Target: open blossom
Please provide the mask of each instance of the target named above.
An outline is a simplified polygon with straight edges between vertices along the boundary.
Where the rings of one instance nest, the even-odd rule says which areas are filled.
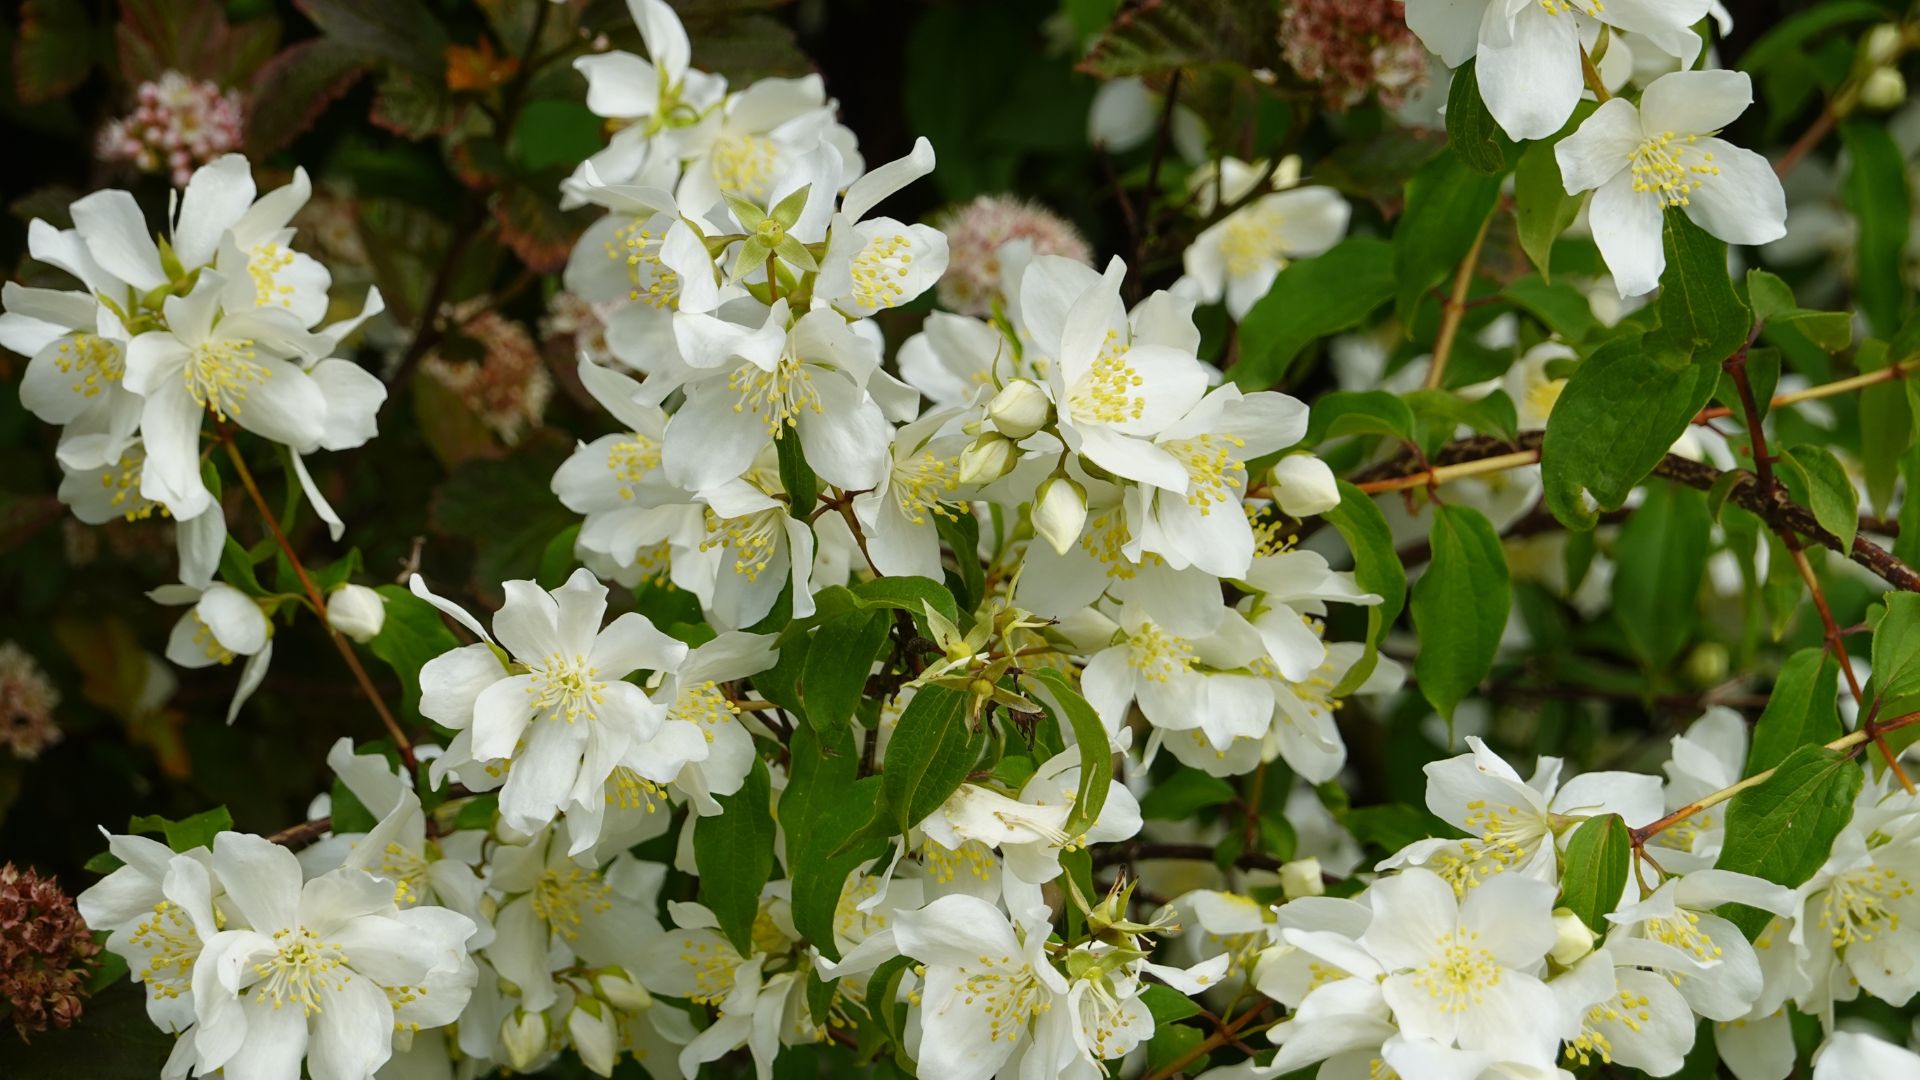
[[[1289,158],[1273,173],[1274,192],[1261,194],[1201,232],[1182,254],[1185,275],[1173,290],[1207,304],[1225,300],[1230,316],[1243,319],[1291,260],[1321,255],[1344,237],[1351,214],[1350,205],[1332,188],[1320,186],[1297,187],[1298,160]],[[1196,208],[1203,213],[1212,212],[1216,183],[1221,201],[1232,202],[1251,194],[1266,171],[1265,163],[1250,163],[1227,157],[1220,163],[1217,181],[1211,169],[1197,170],[1189,184],[1196,190]]]
[[[60,692],[34,658],[13,641],[0,642],[0,745],[6,746],[17,759],[32,760],[47,748],[60,742],[64,734],[56,723],[54,712],[61,702]]]
[[[1047,923],[1027,916],[1012,922],[995,906],[973,896],[951,895],[934,900],[924,908],[898,914],[894,933],[900,952],[921,962],[926,970],[921,990],[922,1032],[916,1057],[924,1074],[956,1080],[987,1080],[1029,1039],[1031,1025],[1063,1002],[1069,985],[1045,955]]]
[[[136,106],[129,115],[110,121],[98,135],[97,152],[102,161],[125,161],[144,172],[165,172],[175,187],[185,187],[195,168],[239,147],[243,140],[244,111],[239,91],[223,90],[214,82],[194,78],[177,71],[166,71],[155,80],[140,83],[135,92]]]
[[[257,601],[224,582],[214,582],[201,590],[185,584],[159,587],[148,594],[154,601],[169,606],[190,606],[173,627],[166,650],[167,660],[187,669],[232,664],[238,657],[247,657],[226,716],[231,724],[242,706],[264,679],[273,654],[273,625]]]
[[[996,298],[1002,297],[1009,268],[1002,260],[1016,255],[1022,263],[1036,256],[1059,256],[1090,265],[1092,250],[1073,224],[1043,206],[1009,195],[981,195],[942,214],[934,224],[947,238],[949,257],[948,270],[936,287],[941,305],[962,315],[990,316]]]
[[[1589,216],[1595,239],[1622,297],[1643,295],[1656,287],[1665,265],[1663,214],[1679,211],[1709,233],[1731,244],[1763,244],[1785,235],[1785,200],[1780,180],[1764,157],[1715,137],[1717,132],[1738,117],[1752,101],[1751,81],[1743,71],[1676,71],[1649,84],[1638,106],[1618,96],[1604,103],[1554,149],[1569,194],[1594,191]]]

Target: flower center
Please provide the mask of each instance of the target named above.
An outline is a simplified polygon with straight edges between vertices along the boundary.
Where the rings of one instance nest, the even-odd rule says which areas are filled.
[[[61,373],[76,376],[71,388],[73,393],[90,398],[97,396],[107,385],[120,382],[125,371],[124,356],[117,343],[90,333],[75,333],[61,341],[54,357],[55,366]]]
[[[1838,949],[1855,942],[1873,941],[1882,930],[1897,931],[1901,924],[1901,914],[1893,909],[1894,902],[1914,893],[1913,887],[1906,878],[1889,867],[1869,867],[1852,871],[1837,878],[1829,888],[1822,908],[1820,924],[1831,932],[1834,947]]]
[[[423,901],[421,885],[426,875],[427,863],[422,854],[409,850],[396,842],[389,842],[385,847],[377,874],[392,881],[395,889],[395,904],[400,907],[411,907]]]
[[[1170,635],[1153,623],[1146,623],[1128,639],[1129,662],[1143,677],[1153,681],[1165,683],[1175,674],[1192,670],[1196,659],[1191,646],[1184,640]]]
[[[697,936],[691,936],[683,943],[680,959],[692,969],[695,989],[687,998],[695,1004],[720,1004],[733,988],[735,971],[741,959],[732,947],[710,934]]]
[[[139,495],[144,468],[145,449],[137,446],[129,449],[115,465],[106,469],[100,478],[102,488],[110,492],[109,501],[111,506],[119,508],[127,521],[144,520],[157,510],[166,515],[164,507]]]
[[[1202,515],[1209,514],[1214,505],[1234,501],[1233,493],[1244,487],[1245,468],[1235,452],[1246,444],[1237,436],[1204,434],[1196,437],[1167,443],[1162,446],[1184,465],[1189,477],[1188,502],[1197,508]]]
[[[1457,929],[1436,939],[1440,948],[1436,957],[1414,973],[1414,985],[1425,990],[1438,1001],[1443,1012],[1458,1013],[1482,1002],[1486,990],[1498,985],[1502,975],[1502,969],[1491,952],[1477,944],[1478,933]]]
[[[669,710],[669,717],[694,723],[700,726],[708,741],[713,742],[712,729],[723,724],[733,723],[740,710],[725,695],[714,681],[708,680],[700,684],[682,690]]]
[[[1228,275],[1238,277],[1251,275],[1269,264],[1284,264],[1280,228],[1284,218],[1277,209],[1256,203],[1231,216],[1223,226],[1219,249]]]
[[[1677,949],[1703,962],[1713,962],[1720,958],[1723,950],[1713,942],[1710,936],[1700,930],[1698,913],[1681,910],[1672,917],[1659,917],[1648,919],[1645,925],[1648,937]]]
[[[1084,421],[1112,424],[1138,419],[1144,414],[1145,398],[1133,395],[1134,389],[1144,385],[1144,379],[1128,362],[1128,345],[1120,340],[1118,333],[1110,330],[1093,364],[1078,381],[1068,400],[1073,416]]]
[[[762,416],[770,436],[777,439],[783,436],[783,427],[796,427],[801,413],[809,409],[817,414],[825,412],[808,367],[790,356],[783,356],[771,372],[750,364],[743,365],[728,376],[727,388],[741,397],[733,406],[736,413],[750,410]]]
[[[627,299],[642,302],[659,309],[667,309],[675,306],[680,290],[680,276],[661,261],[660,252],[664,237],[664,230],[657,232],[647,227],[649,221],[633,220],[616,230],[603,247],[608,260],[624,264],[631,286]]]
[[[771,563],[785,534],[784,525],[785,510],[777,506],[738,517],[721,519],[710,507],[706,514],[707,537],[700,545],[702,551],[718,547],[730,550],[734,557],[733,572],[744,576],[752,583]]]
[[[583,716],[590,720],[595,718],[595,706],[604,702],[603,683],[597,680],[597,668],[589,666],[584,656],[576,655],[570,660],[560,653],[549,655],[542,667],[532,671],[532,681],[527,691],[532,696],[535,709],[551,716],[563,716],[570,724]]]
[[[610,895],[611,887],[602,881],[600,873],[570,864],[564,871],[550,868],[544,871],[532,892],[532,906],[535,914],[570,941],[578,937],[577,929],[587,912],[605,912],[611,908]]]
[[[979,841],[966,840],[956,849],[950,849],[929,838],[922,843],[918,853],[932,880],[940,884],[950,884],[963,871],[979,881],[991,881],[991,873],[997,864],[991,849]]]
[[[230,664],[238,655],[222,644],[215,635],[212,629],[199,614],[197,610],[190,613],[195,623],[195,630],[192,640],[208,658],[222,665]]]
[[[989,1019],[990,1042],[1005,1038],[1011,1043],[1019,1039],[1032,1019],[1050,1008],[1048,996],[1028,965],[1022,963],[1017,969],[1011,956],[996,958],[983,954],[978,957],[979,970],[962,964],[956,969],[964,978],[953,994],[967,1007],[982,1007]],[[945,1012],[953,1003],[951,997],[938,1011]]]
[[[629,437],[611,446],[608,451],[608,469],[620,483],[618,494],[624,500],[633,500],[634,487],[643,481],[648,474],[658,469],[661,463],[661,448],[657,441],[635,433],[629,433]]]
[[[258,362],[253,339],[223,339],[204,343],[194,348],[184,369],[184,379],[189,393],[198,404],[214,413],[217,419],[225,422],[230,416],[237,417],[252,385],[262,382],[271,376],[271,371]]]
[[[618,766],[610,773],[606,795],[607,804],[626,809],[638,809],[644,807],[649,814],[655,812],[660,804],[666,800],[665,790],[658,784],[641,776],[628,766]]]
[[[923,451],[918,455],[896,462],[892,475],[892,494],[902,514],[914,525],[926,525],[928,511],[950,520],[956,520],[955,512],[941,500],[941,493],[951,493],[959,487],[957,464],[951,459],[940,458],[929,451]]]
[[[146,984],[150,993],[159,997],[176,998],[190,990],[192,970],[201,950],[202,944],[190,920],[182,909],[168,901],[162,900],[154,905],[152,916],[135,927],[130,936],[131,945],[148,953],[147,960],[136,978]]]
[[[279,283],[277,275],[294,264],[295,252],[273,243],[262,243],[251,247],[246,269],[256,289],[256,306],[265,307],[277,305],[289,309],[295,290],[293,286]]]
[[[902,302],[903,288],[901,281],[907,277],[913,259],[911,238],[903,233],[893,233],[870,238],[851,262],[852,298],[862,306],[873,309],[891,308]]]
[[[303,927],[278,930],[272,935],[280,949],[274,956],[253,966],[261,981],[256,985],[255,1002],[271,1001],[276,1009],[291,1003],[299,1005],[307,1017],[322,1011],[321,994],[342,990],[350,973],[337,971],[348,963],[348,959],[339,945],[320,941],[312,931]]]
[[[1567,1043],[1564,1052],[1567,1059],[1583,1066],[1589,1065],[1596,1056],[1605,1064],[1613,1063],[1613,1045],[1611,1039],[1600,1027],[1604,1024],[1623,1025],[1629,1032],[1638,1032],[1651,1018],[1648,998],[1623,988],[1614,996],[1592,1007],[1583,1018],[1581,1034]]]
[[[772,139],[747,135],[722,136],[714,145],[710,155],[710,167],[718,187],[724,191],[744,194],[756,200],[764,199],[768,193],[778,149]]]
[[[1688,206],[1691,192],[1703,183],[1705,177],[1720,174],[1720,167],[1713,163],[1713,154],[1695,149],[1698,135],[1676,136],[1675,132],[1668,131],[1642,142],[1628,157],[1635,192],[1654,193],[1662,206]]]

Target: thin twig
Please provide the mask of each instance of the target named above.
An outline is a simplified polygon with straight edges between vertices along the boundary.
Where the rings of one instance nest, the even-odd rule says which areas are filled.
[[[1490,212],[1482,222],[1456,273],[1449,298],[1443,305],[1442,316],[1425,381],[1426,389],[1440,389],[1452,349],[1467,308],[1466,301],[1478,260],[1494,215]]]

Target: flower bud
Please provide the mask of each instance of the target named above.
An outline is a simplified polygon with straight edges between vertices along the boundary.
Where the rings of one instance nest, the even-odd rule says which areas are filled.
[[[603,969],[594,976],[593,985],[598,995],[617,1009],[626,1012],[638,1012],[650,1007],[653,1002],[651,995],[645,988],[633,980],[631,976],[624,968],[614,966]]]
[[[1862,83],[1859,92],[1859,100],[1865,107],[1881,110],[1890,110],[1904,102],[1907,96],[1907,88],[1902,73],[1895,67],[1880,67],[1872,71]]]
[[[1321,865],[1317,858],[1309,857],[1282,864],[1279,871],[1281,885],[1287,900],[1324,895],[1325,890]]]
[[[333,591],[326,603],[327,621],[333,629],[360,643],[366,643],[379,634],[384,624],[384,599],[373,589],[361,585],[344,584]]]
[[[1553,920],[1557,940],[1549,952],[1550,959],[1563,966],[1570,966],[1592,951],[1596,936],[1581,918],[1566,907],[1554,909]]]
[[[1340,497],[1336,480],[1328,466],[1312,454],[1291,454],[1277,461],[1271,470],[1270,482],[1273,498],[1283,512],[1294,518],[1301,518],[1326,512],[1339,504]]]
[[[1699,643],[1689,654],[1685,663],[1685,672],[1694,685],[1704,687],[1713,687],[1725,680],[1730,670],[1730,655],[1726,646],[1720,643],[1708,641]]]
[[[499,1041],[506,1055],[507,1063],[516,1071],[527,1071],[547,1051],[548,1027],[544,1013],[516,1009],[502,1024]]]
[[[1023,439],[1042,429],[1052,418],[1053,406],[1043,390],[1036,384],[1026,379],[1014,379],[1000,390],[987,406],[987,416],[998,431],[1013,440]]]
[[[580,999],[568,1015],[567,1026],[574,1048],[587,1068],[599,1076],[611,1077],[618,1055],[618,1043],[608,1010],[597,998],[587,997]]]
[[[961,452],[958,465],[958,483],[977,486],[994,482],[1011,471],[1016,461],[1014,443],[1006,437],[995,433],[988,433],[977,438]]]
[[[1902,33],[1897,23],[1883,23],[1873,28],[1866,37],[1863,46],[1863,55],[1867,62],[1875,66],[1884,66],[1894,59],[1900,50]]]
[[[1058,553],[1064,555],[1079,538],[1087,517],[1086,493],[1083,487],[1069,477],[1053,476],[1041,484],[1034,501],[1032,519],[1035,532]]]

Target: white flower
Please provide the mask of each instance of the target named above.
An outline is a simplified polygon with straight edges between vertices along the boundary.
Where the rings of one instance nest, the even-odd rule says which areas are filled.
[[[394,906],[391,887],[360,871],[336,870],[304,884],[294,854],[257,836],[224,832],[215,838],[212,862],[233,913],[228,928],[209,939],[194,969],[193,992],[199,1021],[194,1040],[199,1071],[272,1080],[298,1080],[303,1058],[314,1080],[366,1080],[390,1057],[396,1029],[442,1027],[459,1016],[477,976],[464,944],[475,929],[469,918],[443,908],[423,907],[402,911]]]
[[[749,479],[732,480],[702,492],[698,500],[705,505],[704,531],[692,550],[674,552],[673,583],[698,595],[709,619],[719,629],[738,629],[754,625],[771,611],[791,577],[792,614],[797,618],[813,613],[813,574],[817,541],[809,523],[793,516],[788,503],[774,494],[781,494],[768,451],[755,465]]]
[[[149,592],[150,599],[167,606],[193,605],[174,625],[166,651],[167,659],[181,667],[192,668],[231,664],[238,656],[248,657],[226,718],[230,724],[237,716],[239,709],[264,678],[272,656],[272,625],[258,603],[238,590],[222,582],[213,582],[203,590],[186,585],[163,586]]]
[[[1329,652],[1315,617],[1325,617],[1329,601],[1368,606],[1380,604],[1383,598],[1360,589],[1351,572],[1332,570],[1322,555],[1309,551],[1297,549],[1255,556],[1243,579],[1253,593],[1240,607],[1264,642],[1268,657],[1281,677],[1292,683],[1305,683],[1326,660]]]
[[[1849,1031],[1838,1031],[1833,1033],[1815,1055],[1812,1080],[1856,1080],[1861,1077],[1905,1078],[1920,1077],[1920,1054],[1869,1034]]]
[[[864,317],[911,301],[933,286],[947,268],[948,255],[946,236],[924,224],[908,225],[887,217],[862,220],[869,209],[904,186],[934,170],[935,154],[925,137],[917,139],[910,155],[882,166],[852,182],[829,226],[828,245],[816,283],[816,299],[827,301],[850,316]]]
[[[1190,288],[1201,303],[1219,303],[1224,297],[1229,315],[1238,321],[1268,291],[1277,276],[1292,260],[1320,255],[1344,237],[1351,214],[1351,206],[1330,187],[1303,187],[1261,195],[1202,231],[1182,254],[1185,286],[1175,285],[1178,292]],[[1262,169],[1230,158],[1222,163],[1222,178]],[[1240,186],[1251,188],[1251,179],[1238,177]],[[1193,183],[1209,182],[1197,175]]]
[[[1030,363],[1023,362],[1014,346],[993,324],[979,319],[937,311],[929,313],[920,331],[901,343],[897,356],[902,378],[937,406],[965,406],[991,395],[1004,380],[1044,378]]]
[[[709,910],[698,904],[669,904],[678,929],[656,936],[644,946],[634,969],[651,993],[690,1000],[693,1004],[718,1006],[719,1014],[715,1021],[686,1044],[678,1056],[678,1066],[688,1077],[699,1073],[701,1065],[719,1058],[743,1044],[749,1046],[758,1078],[768,1080],[781,1038],[781,1029],[793,990],[804,985],[804,979],[789,971],[768,977],[762,970],[771,959],[762,949],[762,934],[755,932],[753,955],[743,957],[728,939],[717,931],[718,921]],[[781,929],[771,936],[784,943],[787,931]]]
[[[1612,926],[1606,946],[1618,962],[1664,973],[1696,1013],[1713,1020],[1730,1021],[1745,1016],[1763,990],[1763,975],[1756,951],[1736,926],[1712,912],[1720,905],[1735,901],[1780,915],[1790,915],[1796,906],[1793,891],[1747,875],[1710,868],[1668,880],[1643,901],[1623,905],[1606,917]]]
[[[1041,764],[1014,799],[977,784],[962,784],[936,812],[919,825],[928,839],[955,853],[971,840],[1002,851],[1007,872],[1028,884],[1041,885],[1059,877],[1061,851],[1127,839],[1138,833],[1142,823],[1138,804],[1131,792],[1117,781],[1111,783],[1099,817],[1077,836],[1064,832],[1080,780],[1080,750],[1073,747]]]
[[[666,423],[663,452],[667,478],[687,490],[704,491],[746,474],[761,450],[786,437],[798,437],[807,462],[824,481],[852,491],[874,487],[884,472],[891,429],[878,403],[867,393],[867,382],[881,362],[878,349],[831,310],[808,311],[790,324],[786,300],[776,300],[759,326],[741,325],[710,315],[682,314],[674,320],[675,335],[686,363],[697,371],[684,404]]]
[[[940,580],[941,560],[937,519],[956,520],[959,514],[970,512],[956,494],[961,483],[962,453],[968,442],[966,436],[948,430],[959,414],[957,409],[933,411],[895,430],[887,470],[875,488],[855,496],[852,505],[868,541],[868,552],[881,574],[918,576]],[[973,558],[969,551],[959,557]]]
[[[1446,881],[1426,870],[1412,869],[1381,879],[1368,890],[1374,917],[1360,941],[1387,973],[1380,989],[1400,1030],[1411,1037],[1468,1050],[1487,1051],[1511,1060],[1550,1064],[1567,1019],[1553,993],[1537,976],[1556,937],[1551,915],[1556,890],[1546,883],[1508,875],[1487,881],[1460,901]]]
[[[1111,733],[1124,726],[1128,704],[1135,701],[1154,728],[1175,733],[1196,728],[1218,752],[1226,750],[1238,738],[1264,737],[1273,717],[1273,692],[1267,681],[1249,672],[1247,667],[1266,653],[1259,636],[1238,612],[1225,611],[1213,633],[1188,637],[1173,634],[1130,604],[1121,611],[1119,622],[1125,640],[1093,655],[1082,675],[1084,693]]]
[[[703,757],[690,758],[672,779],[675,788],[685,794],[699,814],[718,814],[721,808],[713,796],[735,794],[743,784],[755,758],[752,734],[740,723],[738,711],[719,688],[723,685],[764,671],[777,661],[773,636],[723,631],[707,642],[692,649],[681,664],[667,674],[655,691],[658,699],[669,703],[663,732],[681,723],[697,726],[709,752]]]
[[[0,295],[7,312],[0,316],[0,345],[30,359],[19,386],[21,404],[42,421],[62,427],[58,456],[63,466],[80,469],[100,468],[119,460],[134,441],[140,413],[140,398],[124,387],[126,333],[118,318],[86,292],[27,288],[8,281]]]
[[[1837,837],[1825,865],[1797,891],[1801,906],[1789,939],[1800,949],[1800,964],[1812,983],[1797,1001],[1804,1011],[1830,1015],[1833,1000],[1851,1000],[1861,989],[1893,1006],[1904,1006],[1920,988],[1920,898],[1913,883],[1920,882],[1920,836],[1911,828],[1911,818],[1890,820],[1871,782],[1856,802],[1855,816]],[[1900,793],[1887,800],[1912,814],[1911,801]]]
[[[105,948],[127,960],[132,980],[145,986],[149,1018],[164,1031],[183,1032],[195,1022],[191,978],[205,939],[217,931],[212,909],[213,886],[207,869],[211,856],[205,847],[178,854],[155,840],[133,835],[107,835],[109,852],[123,864],[76,897],[77,908],[91,929],[108,934]]]
[[[640,171],[649,155],[670,160],[678,156],[682,132],[719,104],[726,92],[725,78],[690,68],[691,46],[685,31],[672,7],[663,0],[629,0],[628,6],[651,59],[616,50],[577,58],[573,65],[588,80],[587,107],[597,115],[622,122],[609,145],[589,159],[563,189],[563,208],[580,204],[577,184],[589,169],[613,183],[627,183]]]
[[[1643,35],[1653,45],[1690,65],[1701,47],[1700,37],[1690,28],[1708,13],[1709,0],[1622,0],[1545,4],[1530,0],[1413,0],[1407,6],[1407,23],[1429,48],[1454,69],[1473,57],[1481,96],[1495,119],[1514,140],[1543,139],[1558,131],[1576,107],[1583,90],[1581,45],[1592,45],[1603,26]]]
[[[1175,570],[1195,566],[1219,577],[1244,576],[1254,556],[1255,538],[1241,502],[1246,488],[1246,461],[1295,443],[1306,433],[1308,408],[1290,395],[1262,391],[1247,396],[1231,383],[1210,392],[1189,411],[1154,435],[1153,447],[1175,462],[1180,471],[1178,485],[1142,478],[1142,482],[1152,486],[1138,530],[1141,550],[1162,555]]]
[[[385,618],[384,600],[378,592],[366,586],[348,583],[336,588],[328,598],[326,607],[328,624],[334,629],[361,643],[369,642],[381,632]]]
[[[796,189],[812,167],[806,159],[824,149],[833,155],[837,166],[822,178],[822,195],[842,190],[865,170],[854,135],[835,120],[836,104],[827,98],[823,80],[816,74],[794,79],[767,78],[728,96],[719,107],[707,110],[697,123],[674,136],[674,144],[686,165],[674,196],[683,210],[701,216],[721,203],[723,193],[740,195],[756,202]],[[822,236],[806,236],[808,243]]]
[[[1059,555],[1065,555],[1080,537],[1088,516],[1087,495],[1084,487],[1069,476],[1053,476],[1042,482],[1035,494],[1031,516],[1035,534]]]
[[[670,670],[684,659],[687,647],[661,633],[644,616],[629,611],[602,628],[608,590],[583,568],[551,594],[529,581],[505,582],[506,601],[493,619],[494,633],[520,673],[509,673],[490,650],[491,641],[468,616],[467,622],[489,645],[461,648],[429,662],[422,671],[423,706],[431,717],[453,729],[471,729],[470,753],[477,760],[512,762],[500,796],[500,812],[512,827],[528,833],[552,821],[563,808],[597,811],[603,807],[607,782],[628,750],[658,734],[667,709],[625,678],[634,672]],[[580,828],[573,836],[577,851],[597,839],[592,828]],[[439,690],[430,701],[424,697],[429,681]]]
[[[1642,295],[1656,287],[1666,263],[1662,238],[1662,213],[1677,208],[1708,233],[1732,244],[1762,244],[1785,236],[1785,198],[1780,182],[1765,158],[1714,136],[1743,112],[1752,101],[1750,78],[1742,71],[1676,71],[1649,84],[1638,107],[1619,97],[1604,103],[1574,133],[1557,143],[1555,152],[1569,194],[1596,191],[1588,212],[1594,237],[1623,297]]]
[[[995,906],[972,896],[950,895],[935,900],[923,908],[898,914],[894,935],[901,953],[921,961],[925,969],[921,991],[921,1039],[915,1057],[923,1074],[950,1080],[987,1080],[1021,1048],[1034,1019],[1047,1013],[1069,991],[1067,982],[1045,957],[1047,924],[1022,919],[1018,928]]]
[[[116,520],[135,521],[149,519],[161,505],[139,494],[145,462],[145,449],[135,440],[117,460],[99,468],[76,469],[61,461],[63,478],[57,494],[80,521],[94,526]],[[178,557],[178,576],[181,583],[200,589],[210,585],[228,536],[224,508],[211,503],[205,511],[191,518],[176,521],[174,538]]]

